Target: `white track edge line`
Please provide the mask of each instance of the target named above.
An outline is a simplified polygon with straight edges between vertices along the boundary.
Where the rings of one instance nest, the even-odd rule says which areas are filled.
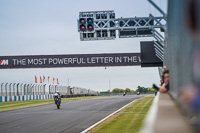
[[[115,114],[130,104],[136,101],[136,100],[138,100],[138,99],[136,99],[125,105],[119,109],[111,114],[107,116],[98,122],[94,124],[80,133],[85,133],[93,128],[113,115]],[[141,97],[142,99],[143,97]],[[140,98],[139,99],[140,99]]]

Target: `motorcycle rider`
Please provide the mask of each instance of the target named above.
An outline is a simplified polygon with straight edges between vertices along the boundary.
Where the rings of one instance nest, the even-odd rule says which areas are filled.
[[[56,91],[56,92],[53,97],[54,97],[55,105],[57,101],[57,97],[60,101],[60,105],[61,103],[61,96],[59,92],[60,91]]]
[[[123,95],[124,97],[126,94],[126,92],[124,92]]]

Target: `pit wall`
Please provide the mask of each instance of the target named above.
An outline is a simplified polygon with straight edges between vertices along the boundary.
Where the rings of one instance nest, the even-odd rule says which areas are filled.
[[[0,96],[0,102],[4,102],[15,101],[20,101],[33,100],[48,99],[49,99],[53,98],[53,94],[47,94],[45,95],[28,95],[14,96]]]

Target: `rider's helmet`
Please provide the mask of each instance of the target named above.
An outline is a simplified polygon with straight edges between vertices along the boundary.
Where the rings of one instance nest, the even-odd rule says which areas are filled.
[[[60,94],[59,91],[56,91],[57,94]]]

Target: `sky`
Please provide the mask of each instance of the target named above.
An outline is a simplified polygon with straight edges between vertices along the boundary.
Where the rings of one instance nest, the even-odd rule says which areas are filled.
[[[150,13],[157,17],[162,15],[146,0],[100,0],[102,1],[87,0],[83,1],[77,0],[70,1],[66,0],[0,0],[0,56],[34,55],[49,55],[72,54],[88,54],[111,53],[140,53],[140,41],[151,41],[155,38],[116,38],[115,40],[81,41],[77,25],[77,20],[79,16],[79,12],[88,11],[93,11],[114,10],[116,18],[128,18],[137,16],[138,17],[148,17]],[[128,88],[135,90],[138,86],[151,87],[152,83],[159,84],[159,76],[157,67],[141,68],[141,66],[125,66],[121,67],[109,67],[105,69],[105,67],[63,68],[12,69],[0,69],[0,83],[4,82],[15,83],[35,83],[35,74],[38,78],[41,76],[58,78],[60,84],[81,87],[99,91],[106,91],[110,89],[119,88],[123,89]],[[166,14],[167,11],[167,0],[153,0]]]

